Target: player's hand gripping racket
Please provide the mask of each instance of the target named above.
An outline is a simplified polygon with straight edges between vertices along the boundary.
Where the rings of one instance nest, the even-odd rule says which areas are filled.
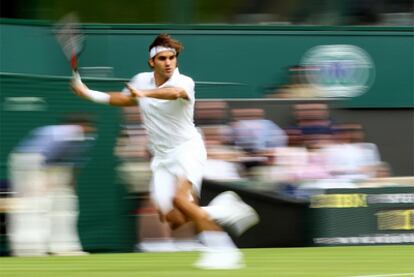
[[[83,49],[84,43],[84,36],[81,31],[79,22],[77,17],[74,13],[70,13],[64,17],[56,24],[55,29],[55,36],[61,47],[63,52],[68,60],[72,71],[74,80],[81,82],[79,73],[78,72],[78,59]]]

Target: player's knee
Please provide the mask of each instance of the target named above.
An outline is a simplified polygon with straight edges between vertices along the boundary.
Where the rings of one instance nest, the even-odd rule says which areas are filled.
[[[185,196],[181,194],[177,194],[179,195],[174,196],[173,201],[173,205],[178,208],[183,207],[183,205],[187,205],[185,204],[189,202],[189,201],[188,197]]]
[[[168,223],[172,229],[176,229],[186,223],[187,221],[186,217],[179,211],[175,209],[166,215],[165,218]]]
[[[175,230],[179,228],[180,227],[186,223],[184,222],[168,222],[168,224],[171,230]]]

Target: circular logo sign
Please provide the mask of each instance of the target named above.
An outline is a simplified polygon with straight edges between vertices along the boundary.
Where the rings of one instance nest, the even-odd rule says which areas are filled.
[[[374,80],[375,74],[374,65],[369,55],[361,48],[351,45],[321,45],[310,49],[303,57],[301,64],[307,68],[306,73],[306,79],[312,85],[318,88],[325,97],[352,97],[357,96],[363,93],[370,87]]]

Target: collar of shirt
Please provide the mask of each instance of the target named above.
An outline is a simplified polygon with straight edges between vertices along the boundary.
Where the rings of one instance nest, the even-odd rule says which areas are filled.
[[[157,88],[169,87],[174,86],[175,82],[180,74],[178,69],[177,67],[174,71],[172,76],[164,83]],[[154,72],[153,72],[151,80],[151,83],[156,87],[155,83],[155,79]]]

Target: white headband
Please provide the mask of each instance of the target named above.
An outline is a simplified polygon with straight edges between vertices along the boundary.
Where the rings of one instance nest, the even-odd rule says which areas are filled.
[[[175,54],[176,54],[176,50],[173,48],[166,47],[162,46],[156,46],[152,48],[151,49],[149,54],[151,59],[152,58],[154,57],[159,53],[165,51],[170,51],[174,53]]]

